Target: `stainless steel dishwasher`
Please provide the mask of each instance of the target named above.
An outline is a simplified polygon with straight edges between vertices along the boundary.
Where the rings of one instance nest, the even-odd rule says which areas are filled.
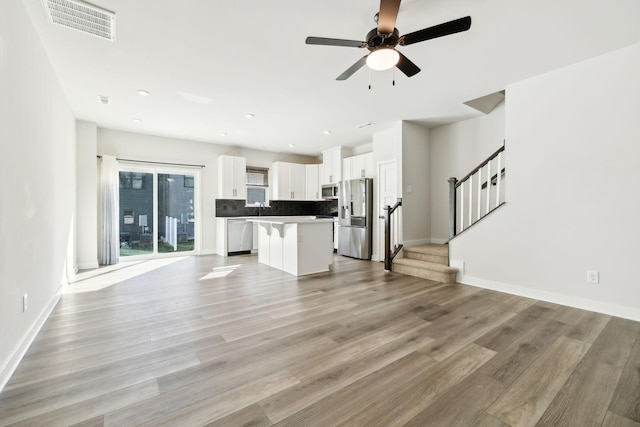
[[[242,219],[235,220],[227,220],[227,255],[234,255],[247,254],[251,253],[253,242],[253,223],[247,221]]]

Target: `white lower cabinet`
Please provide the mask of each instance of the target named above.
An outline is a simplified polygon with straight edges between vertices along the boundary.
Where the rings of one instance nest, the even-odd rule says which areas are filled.
[[[262,263],[297,276],[302,275],[328,271],[333,261],[333,251],[331,247],[331,235],[330,230],[331,222],[324,220],[303,220],[299,222],[294,218],[283,218],[282,220],[254,219],[259,225],[259,242],[258,261]]]

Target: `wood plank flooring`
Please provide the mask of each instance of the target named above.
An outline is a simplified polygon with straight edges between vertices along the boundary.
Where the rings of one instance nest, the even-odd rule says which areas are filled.
[[[631,426],[640,427],[640,323],[628,320],[457,284],[442,284],[395,273],[384,273],[382,264],[337,256],[331,272],[298,278],[257,263],[256,256],[223,257],[213,256],[189,257],[127,278],[126,270],[104,274],[119,278],[113,286],[92,286],[92,278],[77,283],[62,298],[0,396],[0,426],[351,426]]]

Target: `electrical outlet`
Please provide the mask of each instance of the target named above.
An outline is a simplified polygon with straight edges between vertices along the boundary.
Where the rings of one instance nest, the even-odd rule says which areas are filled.
[[[28,295],[26,292],[23,296],[23,312],[26,312],[28,308]]]
[[[587,271],[587,283],[598,284],[599,282],[599,272],[597,271]]]

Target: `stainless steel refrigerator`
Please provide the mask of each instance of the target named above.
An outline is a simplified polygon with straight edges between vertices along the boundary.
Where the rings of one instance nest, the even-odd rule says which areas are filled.
[[[341,181],[338,195],[338,214],[339,218],[338,245],[338,254],[360,259],[371,259],[372,251],[372,227],[373,199],[372,195],[373,189],[372,179],[367,178]]]

